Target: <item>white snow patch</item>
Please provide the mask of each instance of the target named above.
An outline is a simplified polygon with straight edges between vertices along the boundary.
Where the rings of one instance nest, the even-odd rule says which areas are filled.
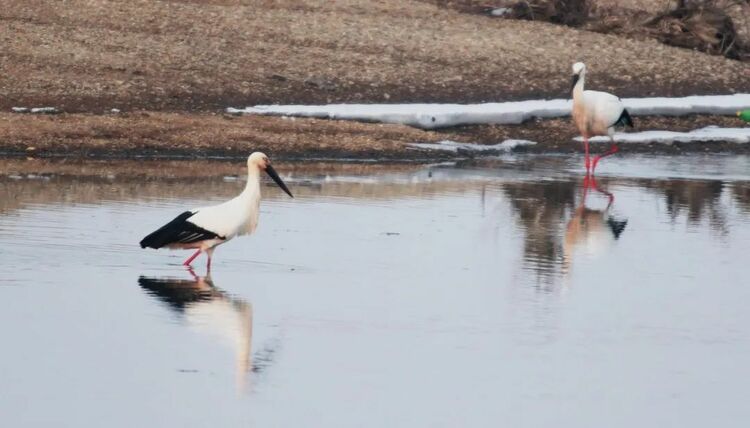
[[[467,124],[519,124],[534,116],[548,118],[564,116],[570,113],[570,100],[545,100],[543,101],[529,101],[476,104],[352,104],[310,105],[262,105],[240,109],[228,108],[227,112],[233,114],[237,113],[310,117],[340,120],[350,120],[402,124],[425,129],[430,129]]]
[[[568,99],[553,99],[479,104],[340,104],[318,105],[260,105],[243,109],[227,108],[227,113],[293,116],[403,124],[425,129],[431,129],[472,124],[519,124],[534,117],[541,118],[565,117],[570,115],[572,102]],[[693,96],[678,98],[634,98],[624,99],[623,103],[632,115],[659,115],[676,116],[690,114],[704,114],[733,115],[739,110],[750,108],[750,94],[733,94],[735,95]]]
[[[44,114],[56,114],[60,111],[54,107],[38,107],[34,108],[20,107],[12,107],[11,110],[16,113],[21,113]]]
[[[737,143],[750,143],[750,127],[742,128],[722,128],[714,126],[710,126],[687,132],[662,131],[656,130],[632,133],[617,133],[614,138],[617,143],[648,143],[652,142],[670,144],[676,142],[688,143],[693,142],[706,142],[715,141]],[[455,153],[460,151],[477,152],[509,152],[518,147],[538,144],[534,141],[509,139],[497,144],[486,144],[463,143],[449,140],[445,140],[434,143],[410,143],[409,146],[420,149],[449,151]],[[608,137],[598,136],[590,139],[591,143],[605,143],[610,141]],[[582,141],[582,137],[576,137],[576,141]]]
[[[682,142],[680,143],[718,141],[736,143],[746,143],[750,142],[750,127],[740,128],[723,128],[714,126],[710,126],[686,132],[660,131],[648,131],[632,133],[618,133],[614,135],[615,142],[622,143],[648,143],[652,142],[665,143]],[[609,142],[609,138],[598,136],[590,139],[589,142]],[[574,139],[582,142],[582,137],[578,137]]]
[[[499,17],[506,16],[504,15],[509,15],[512,11],[512,9],[507,7],[502,7],[498,8],[491,9],[489,14],[492,16]]]
[[[522,146],[535,145],[536,142],[525,140],[514,140],[510,139],[497,144],[491,145],[487,145],[468,143],[462,143],[449,140],[445,140],[434,143],[414,143],[408,144],[412,147],[423,149],[448,151],[456,153],[460,150],[463,151],[469,151],[484,152],[488,151],[497,152],[507,152],[512,150],[517,147]]]
[[[29,111],[34,114],[55,114],[60,112],[54,107],[36,107],[38,108],[33,108]]]

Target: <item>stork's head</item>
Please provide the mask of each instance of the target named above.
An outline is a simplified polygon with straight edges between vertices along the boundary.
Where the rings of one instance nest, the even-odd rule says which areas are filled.
[[[571,82],[571,91],[581,78],[585,75],[586,67],[584,63],[580,62],[576,62],[572,67],[573,74]]]
[[[294,197],[288,188],[271,165],[271,162],[267,155],[261,152],[253,152],[248,158],[247,164],[250,171],[254,168],[260,171],[265,171],[283,191],[291,197]]]
[[[265,170],[270,163],[268,156],[261,152],[253,152],[248,158],[248,167],[253,167],[258,168],[261,170]]]

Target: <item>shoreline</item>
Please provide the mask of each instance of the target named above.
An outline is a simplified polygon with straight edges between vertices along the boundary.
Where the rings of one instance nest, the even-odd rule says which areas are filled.
[[[427,162],[490,156],[503,153],[566,154],[581,153],[582,144],[574,140],[578,133],[569,118],[535,119],[516,125],[468,125],[432,130],[423,130],[404,125],[324,119],[269,116],[238,116],[222,113],[138,111],[105,115],[64,113],[52,115],[0,113],[0,157],[78,158],[89,159],[161,159],[190,160],[201,159],[228,160],[244,158],[253,151],[261,151],[278,160],[323,160],[369,162]],[[750,153],[750,144],[718,141],[707,142],[635,143],[618,143],[622,154],[633,153],[669,154],[692,153]],[[656,130],[689,131],[710,126],[729,127],[745,127],[737,117],[723,116],[690,115],[677,117],[643,116],[637,118],[635,131]],[[481,145],[493,145],[512,139],[534,141],[536,145],[520,146],[510,151],[479,151],[459,150],[455,152],[414,148],[413,143],[437,143],[444,140]],[[607,144],[593,143],[595,152]]]

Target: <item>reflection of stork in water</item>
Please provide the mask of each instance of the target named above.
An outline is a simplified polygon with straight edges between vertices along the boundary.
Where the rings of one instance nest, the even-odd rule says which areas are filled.
[[[584,178],[581,202],[574,212],[573,216],[567,225],[563,246],[563,255],[564,259],[563,266],[565,273],[569,270],[574,252],[579,248],[584,249],[588,254],[595,255],[602,253],[618,239],[627,226],[627,219],[620,220],[614,217],[610,212],[615,200],[614,194],[600,188],[593,176],[588,175]],[[586,201],[591,188],[604,195],[608,200],[607,206],[603,209],[591,209],[586,206]]]
[[[141,276],[138,280],[139,285],[151,295],[168,304],[171,309],[183,316],[188,325],[203,333],[207,333],[235,349],[238,387],[243,390],[247,373],[252,369],[251,350],[253,315],[252,305],[243,300],[231,297],[215,286],[209,276],[199,277],[189,268],[193,280],[187,280],[168,278],[152,278]]]

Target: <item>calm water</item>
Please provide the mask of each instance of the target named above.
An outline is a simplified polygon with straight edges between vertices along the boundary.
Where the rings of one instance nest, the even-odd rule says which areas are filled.
[[[243,188],[242,163],[147,162],[75,163],[17,160],[0,161],[0,413],[5,427],[198,427],[211,426],[524,427],[745,426],[750,415],[745,393],[750,371],[750,289],[746,274],[750,251],[750,158],[731,156],[620,159],[603,163],[598,181],[585,187],[578,160],[563,158],[512,158],[456,165],[277,164],[297,198],[292,200],[268,185],[257,233],[219,247],[210,277],[205,277],[204,258],[197,259],[194,273],[179,266],[188,253],[140,250],[140,238],[186,208],[228,199]]]

